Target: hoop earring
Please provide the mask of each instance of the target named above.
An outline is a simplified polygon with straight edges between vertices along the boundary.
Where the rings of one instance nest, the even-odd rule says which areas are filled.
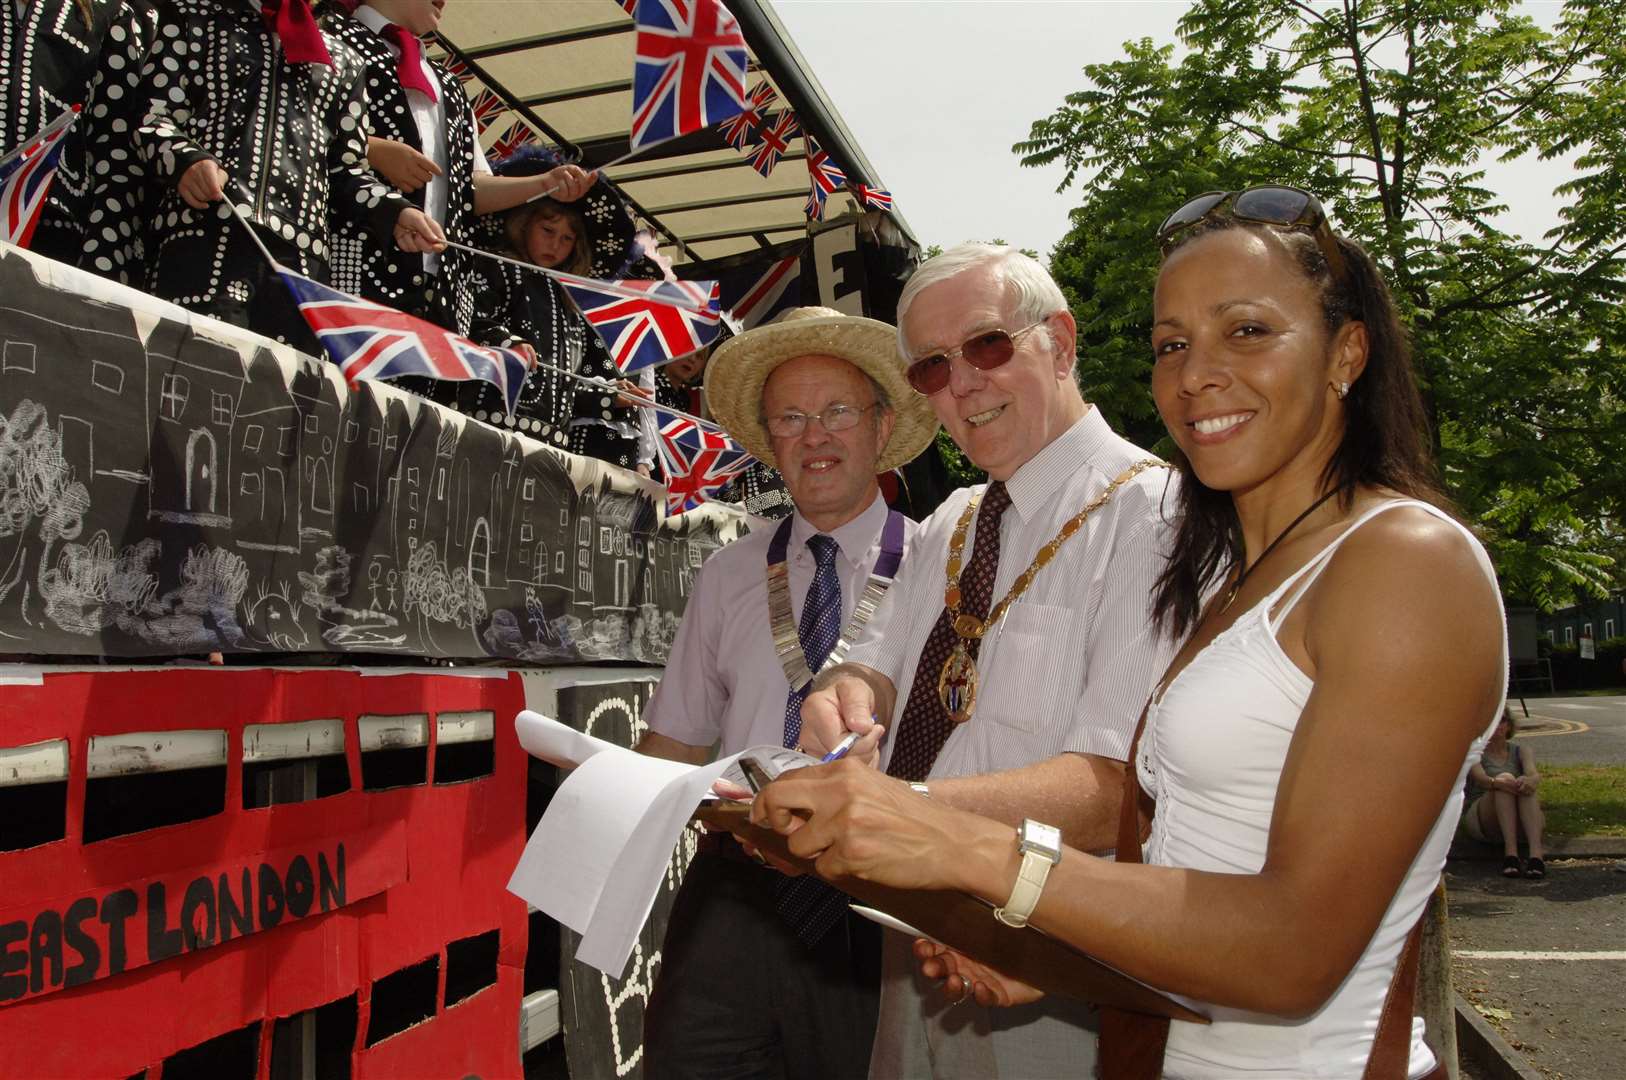
[[[1335,393],[1338,399],[1342,401],[1347,397],[1351,385],[1346,381],[1340,381],[1335,388]]]

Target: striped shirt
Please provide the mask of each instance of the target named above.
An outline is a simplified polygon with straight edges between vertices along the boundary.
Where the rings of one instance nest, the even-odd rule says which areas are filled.
[[[1173,471],[1150,468],[1119,489],[1058,552],[982,643],[978,661],[979,685],[974,717],[951,732],[930,774],[937,779],[1017,768],[1069,751],[1125,760],[1141,708],[1175,652],[1175,644],[1154,631],[1150,617],[1152,587],[1163,566],[1172,532],[1164,517],[1174,509]],[[1084,417],[1021,466],[1006,484],[1012,503],[1001,523],[1001,553],[992,594],[996,604],[1059,528],[1132,464],[1153,456],[1123,439],[1091,408]],[[957,491],[920,527],[896,583],[847,659],[868,665],[890,678],[898,689],[893,725],[900,720],[921,651],[942,608],[949,538],[966,503],[981,487]],[[967,561],[974,546],[974,522],[964,548]]]

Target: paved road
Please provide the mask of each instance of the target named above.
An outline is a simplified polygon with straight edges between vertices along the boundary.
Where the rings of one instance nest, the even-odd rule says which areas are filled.
[[[1498,862],[1452,860],[1446,871],[1455,988],[1481,1009],[1529,1064],[1551,1080],[1619,1080],[1626,1072],[1626,996],[1621,993],[1626,973],[1626,864],[1610,858],[1549,861],[1549,877],[1541,882],[1502,879]]]
[[[1518,737],[1527,740],[1538,756],[1538,762],[1562,765],[1587,764],[1626,764],[1626,695],[1608,697],[1563,697],[1525,698],[1531,717]],[[1523,715],[1515,699],[1512,705],[1516,718]]]

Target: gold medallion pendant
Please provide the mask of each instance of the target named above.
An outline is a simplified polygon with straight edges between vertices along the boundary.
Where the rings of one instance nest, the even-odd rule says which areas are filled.
[[[937,686],[940,702],[951,720],[957,724],[968,722],[973,714],[977,697],[978,675],[975,661],[967,650],[965,640],[961,638],[940,670]]]

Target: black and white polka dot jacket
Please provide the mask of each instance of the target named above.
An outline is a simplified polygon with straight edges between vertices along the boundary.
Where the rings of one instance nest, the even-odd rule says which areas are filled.
[[[158,16],[148,0],[92,0],[89,25],[77,0],[36,0],[19,11],[12,2],[0,3],[0,155],[9,153],[75,104],[82,105],[81,115],[67,136],[31,246],[34,250],[131,284],[140,284],[144,178],[131,152],[131,136],[143,113],[141,95],[135,91],[143,64],[156,32]]]
[[[362,222],[393,244],[393,224],[410,204],[366,167],[366,101],[360,57],[332,35],[324,35],[333,65],[288,62],[262,20],[258,3],[247,0],[165,0],[156,43],[142,74],[149,103],[137,136],[137,148],[155,181],[165,187],[155,212],[149,244],[148,290],[183,305],[209,303],[245,279],[241,229],[222,202],[199,212],[186,205],[174,188],[190,165],[212,156],[247,192],[248,211],[280,261],[319,281],[329,281],[330,218]]]
[[[385,236],[384,241],[353,221],[334,221],[332,272],[335,286],[390,306],[403,307],[403,300],[417,297],[425,284],[423,257],[400,252]],[[365,64],[365,87],[369,108],[366,119],[370,135],[398,141],[424,152],[407,95],[398,80],[396,59],[385,40],[360,21],[338,13],[322,22],[325,30],[352,48]],[[472,110],[459,80],[434,61],[430,61],[446,118],[448,204],[446,221],[441,222],[449,240],[473,245],[474,191],[472,176],[476,132]],[[443,252],[436,287],[450,291],[450,306],[456,321],[455,331],[468,337],[475,304],[468,280],[468,255],[453,248]],[[426,188],[403,196],[420,209],[424,209]]]

